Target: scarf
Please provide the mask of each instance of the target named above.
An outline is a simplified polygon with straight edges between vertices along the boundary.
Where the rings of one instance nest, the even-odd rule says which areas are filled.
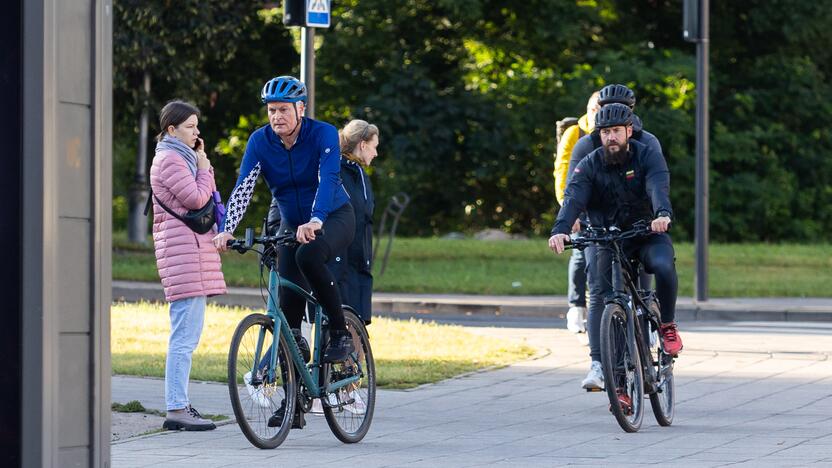
[[[162,140],[157,143],[155,150],[156,153],[167,150],[172,150],[179,154],[186,162],[194,177],[196,177],[197,169],[197,156],[194,150],[178,139],[169,135],[165,135]]]

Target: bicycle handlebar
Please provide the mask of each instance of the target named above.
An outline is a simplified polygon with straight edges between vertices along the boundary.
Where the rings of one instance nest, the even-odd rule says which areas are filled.
[[[227,241],[227,246],[232,249],[237,251],[242,254],[251,249],[255,245],[259,245],[275,247],[284,246],[296,246],[300,244],[294,232],[289,232],[279,235],[254,236],[254,230],[247,227],[244,240],[236,239]],[[315,235],[322,235],[324,230],[320,229],[315,231]]]
[[[623,231],[614,226],[607,229],[603,228],[588,228],[588,235],[576,237],[565,242],[566,249],[583,249],[587,247],[591,244],[606,244],[632,238],[656,234],[655,232],[650,229],[650,225],[645,222],[641,221],[632,225],[630,229]]]

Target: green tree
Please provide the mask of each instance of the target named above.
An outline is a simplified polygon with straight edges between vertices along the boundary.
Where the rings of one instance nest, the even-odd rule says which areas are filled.
[[[216,99],[217,94],[227,90],[223,82],[213,79],[209,71],[217,68],[214,64],[227,62],[233,58],[244,34],[256,16],[260,2],[249,0],[242,1],[216,0],[206,4],[197,0],[185,0],[174,2],[163,0],[140,1],[134,0],[121,0],[114,3],[114,84],[115,100],[118,104],[117,129],[133,128],[139,131],[134,175],[130,189],[128,230],[130,241],[145,243],[147,224],[141,213],[147,197],[147,183],[146,172],[151,109],[158,109],[161,104],[172,96],[204,98],[194,100],[200,103]],[[116,144],[117,149],[130,145]],[[125,139],[125,133],[116,135]]]
[[[682,0],[531,0],[520,2],[485,0],[346,0],[333,3],[333,28],[318,31],[317,116],[340,127],[350,118],[367,118],[381,128],[381,155],[371,171],[381,209],[390,195],[403,190],[414,198],[403,218],[399,232],[410,235],[497,227],[511,232],[548,233],[556,212],[553,191],[554,122],[567,115],[582,115],[587,96],[607,83],[626,83],[639,96],[636,111],[647,129],[659,137],[672,174],[671,196],[676,213],[675,239],[690,239],[693,226],[694,186],[695,47],[681,39]],[[827,157],[832,137],[826,124],[832,114],[831,54],[832,12],[821,3],[796,0],[711,1],[711,235],[714,240],[829,240],[832,218],[832,158]],[[217,143],[214,162],[221,191],[230,191],[249,133],[266,122],[257,95],[264,80],[279,74],[297,73],[296,36],[280,24],[280,11],[254,3],[211,2],[211,16],[188,23],[184,18],[198,6],[193,0],[173,4],[156,0],[147,8],[138,2],[117,3],[116,30],[139,30],[116,41],[117,109],[116,173],[127,177],[138,130],[143,72],[153,70],[152,108],[174,96],[186,97],[203,107],[202,130]],[[266,212],[270,196],[260,189],[249,211],[257,219]],[[238,23],[215,13],[225,8],[245,19]],[[169,61],[191,64],[169,74]],[[147,65],[143,52],[165,61]]]

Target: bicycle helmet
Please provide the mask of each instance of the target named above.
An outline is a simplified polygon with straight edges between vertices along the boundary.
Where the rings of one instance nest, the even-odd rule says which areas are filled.
[[[635,107],[636,101],[634,92],[625,85],[617,84],[611,84],[613,85],[608,85],[601,89],[599,93],[599,105],[604,106],[608,104],[617,103],[623,104],[627,106],[631,109]]]
[[[595,128],[599,129],[620,126],[627,126],[632,125],[633,119],[633,114],[631,109],[626,105],[619,103],[613,103],[604,106],[595,114]]]
[[[263,103],[276,102],[282,102],[295,103],[299,101],[307,102],[307,92],[306,87],[303,82],[291,76],[279,76],[268,81],[264,86],[261,92],[261,99]]]

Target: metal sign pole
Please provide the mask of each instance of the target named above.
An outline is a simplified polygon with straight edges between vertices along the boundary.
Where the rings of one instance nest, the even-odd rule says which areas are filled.
[[[315,57],[314,44],[315,28],[311,27],[301,27],[301,79],[307,87],[307,102],[305,115],[310,118],[315,118]]]
[[[708,193],[709,125],[709,0],[700,0],[700,36],[697,42],[697,90],[696,145],[696,172],[695,235],[696,269],[695,289],[697,302],[704,302],[708,300],[708,255],[709,233]]]

